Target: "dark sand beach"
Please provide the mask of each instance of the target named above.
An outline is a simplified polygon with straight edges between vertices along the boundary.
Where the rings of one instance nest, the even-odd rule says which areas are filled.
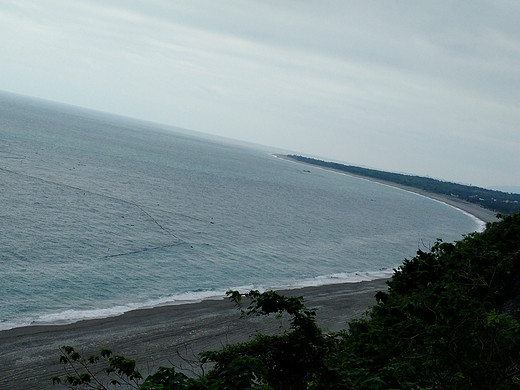
[[[161,365],[189,366],[183,359],[194,359],[199,352],[221,348],[224,344],[245,341],[257,331],[268,334],[277,331],[279,324],[277,320],[267,321],[256,318],[241,318],[234,305],[226,299],[218,299],[189,304],[167,306],[132,311],[117,317],[82,321],[73,324],[23,327],[0,332],[0,389],[59,389],[65,386],[53,386],[49,378],[63,373],[59,360],[58,348],[63,345],[71,345],[86,356],[96,352],[101,348],[108,348],[117,353],[136,360],[140,370],[144,376],[155,371]],[[317,318],[321,326],[330,330],[344,329],[350,320],[361,317],[368,307],[375,303],[374,292],[386,289],[386,279],[365,282],[340,284],[311,287],[281,292],[287,295],[303,296],[308,306],[317,309]]]
[[[272,333],[278,329],[278,323],[262,321],[257,318],[239,319],[239,313],[231,302],[225,299],[220,299],[180,305],[175,305],[132,311],[117,317],[81,321],[73,324],[23,327],[0,332],[0,389],[57,389],[65,386],[53,386],[49,378],[64,373],[58,361],[58,348],[63,345],[71,345],[86,356],[96,352],[102,347],[136,360],[144,377],[162,365],[188,366],[184,359],[195,359],[198,353],[207,350],[218,349],[226,344],[247,340],[254,332]],[[350,320],[360,317],[375,301],[375,292],[386,289],[386,279],[364,282],[339,284],[293,290],[282,292],[289,295],[303,296],[308,306],[317,309],[317,318],[321,326],[330,330],[344,329]],[[479,206],[440,195],[428,193],[415,189],[380,181],[380,183],[396,187],[432,198],[459,208],[485,222],[496,221],[495,213]]]

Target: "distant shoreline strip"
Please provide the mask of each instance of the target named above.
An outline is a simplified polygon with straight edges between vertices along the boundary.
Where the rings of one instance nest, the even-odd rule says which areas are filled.
[[[342,174],[361,179],[384,185],[422,196],[454,208],[463,213],[475,219],[479,225],[479,231],[484,230],[487,223],[496,222],[498,219],[495,212],[475,204],[470,203],[459,200],[452,199],[447,196],[430,192],[416,188],[403,185],[367,176],[364,176],[353,173],[324,166],[322,166],[294,159],[287,155],[281,154],[272,154],[273,157],[300,164],[337,173]]]

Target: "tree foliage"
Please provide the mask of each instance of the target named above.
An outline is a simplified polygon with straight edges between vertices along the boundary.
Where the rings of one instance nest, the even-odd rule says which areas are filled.
[[[104,359],[107,366],[103,372],[112,384],[129,383],[136,388],[149,390],[182,389],[512,389],[520,386],[520,213],[489,225],[484,232],[471,234],[454,243],[445,243],[440,240],[427,252],[419,251],[415,257],[404,262],[388,283],[388,291],[376,293],[377,304],[369,310],[364,318],[350,322],[348,329],[335,333],[325,333],[316,324],[315,311],[306,307],[301,297],[284,297],[273,291],[261,293],[255,290],[245,294],[234,291],[228,292],[230,299],[236,303],[243,316],[287,317],[283,331],[274,335],[256,335],[251,341],[225,346],[222,350],[202,352],[201,362],[212,366],[205,376],[190,378],[172,368],[162,367],[142,383],[134,362],[119,356],[114,356],[107,350],[85,360],[71,347],[63,347],[60,359],[67,366],[68,372],[63,378],[53,378],[75,388],[106,389],[99,379],[99,373],[91,369]]]
[[[62,383],[73,389],[79,388],[103,390],[107,390],[109,385],[114,386],[118,386],[125,385],[134,388],[138,388],[142,376],[136,368],[136,362],[119,355],[113,355],[111,350],[107,349],[101,349],[98,355],[92,355],[87,358],[82,357],[80,353],[71,346],[61,346],[59,361],[64,364],[65,375],[51,378],[54,384],[58,384]]]
[[[476,389],[516,388],[520,386],[520,326],[517,320],[520,276],[520,214],[489,226],[485,232],[472,234],[453,244],[438,241],[428,253],[419,251],[416,257],[405,262],[388,283],[390,291],[376,295],[379,303],[371,310],[369,317],[351,323],[349,331],[342,340],[340,361],[346,373],[347,382],[355,388],[374,388],[372,383],[369,387],[364,381],[377,379],[383,388],[401,388]]]

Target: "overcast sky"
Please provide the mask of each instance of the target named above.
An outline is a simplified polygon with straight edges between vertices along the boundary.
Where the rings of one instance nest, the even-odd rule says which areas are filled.
[[[0,89],[167,124],[368,167],[422,175],[481,186],[520,185],[520,0],[389,1],[223,0],[0,0]]]

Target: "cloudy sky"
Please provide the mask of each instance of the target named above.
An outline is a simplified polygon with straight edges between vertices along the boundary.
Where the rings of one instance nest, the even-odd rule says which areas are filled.
[[[407,0],[370,1],[326,0],[321,1],[293,0],[0,0],[0,89],[157,122],[368,167],[422,175],[481,186],[520,186],[520,0],[423,1]]]

